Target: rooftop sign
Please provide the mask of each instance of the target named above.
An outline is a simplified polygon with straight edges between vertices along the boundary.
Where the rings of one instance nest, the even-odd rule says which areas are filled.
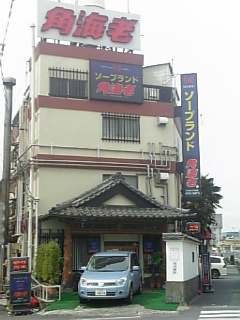
[[[132,50],[140,50],[140,19],[139,15],[110,11],[95,7],[81,6],[61,3],[57,3],[52,1],[38,0],[38,13],[37,36],[42,38],[62,41],[66,41],[96,46],[117,47]]]

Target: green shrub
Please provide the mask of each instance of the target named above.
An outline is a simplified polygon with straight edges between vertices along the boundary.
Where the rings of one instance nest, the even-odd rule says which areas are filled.
[[[59,282],[61,271],[61,267],[60,263],[61,259],[61,255],[59,246],[55,241],[51,240],[49,243],[40,245],[37,253],[36,264],[36,278],[40,280],[40,281],[44,281],[52,285],[60,283]]]
[[[37,251],[36,263],[35,272],[36,279],[42,281],[42,277],[43,263],[44,259],[45,251],[46,244],[40,244]]]

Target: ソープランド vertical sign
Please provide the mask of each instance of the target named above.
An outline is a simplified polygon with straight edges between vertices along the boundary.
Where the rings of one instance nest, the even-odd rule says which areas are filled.
[[[183,155],[183,195],[185,199],[192,199],[201,197],[200,178],[200,159],[199,144],[198,121],[198,103],[197,80],[197,74],[194,73],[190,74],[181,74],[181,93],[182,115],[182,133]]]

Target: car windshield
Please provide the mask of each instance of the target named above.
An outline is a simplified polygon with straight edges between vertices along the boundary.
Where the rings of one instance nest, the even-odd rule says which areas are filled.
[[[87,269],[89,271],[105,272],[109,272],[124,271],[128,269],[129,262],[129,258],[126,256],[93,256],[89,262]]]

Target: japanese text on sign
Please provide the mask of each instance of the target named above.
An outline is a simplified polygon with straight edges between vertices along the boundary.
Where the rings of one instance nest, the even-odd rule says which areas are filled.
[[[93,12],[89,7],[74,6],[69,4],[64,4],[64,6],[56,6],[53,2],[41,0],[39,1],[38,20],[38,37],[46,38],[97,45],[113,46],[140,50],[140,35],[139,16],[127,13],[121,13],[99,9]]]
[[[18,272],[14,272],[10,274],[10,300],[11,304],[27,304],[30,302],[31,290],[31,274],[27,272],[17,273]]]
[[[187,231],[190,232],[196,233],[200,232],[200,223],[196,222],[188,222],[187,225]]]
[[[198,126],[198,107],[197,84],[197,78],[196,74],[185,74],[181,75],[182,105],[182,120],[183,140],[183,144],[184,182],[183,188],[184,190],[184,196],[187,198],[199,197],[201,195],[200,186],[200,160],[199,149]]]
[[[141,66],[109,62],[97,61],[91,61],[90,76],[91,81],[90,86],[90,95],[91,99],[105,100],[118,101],[140,103],[142,102],[142,75]]]

